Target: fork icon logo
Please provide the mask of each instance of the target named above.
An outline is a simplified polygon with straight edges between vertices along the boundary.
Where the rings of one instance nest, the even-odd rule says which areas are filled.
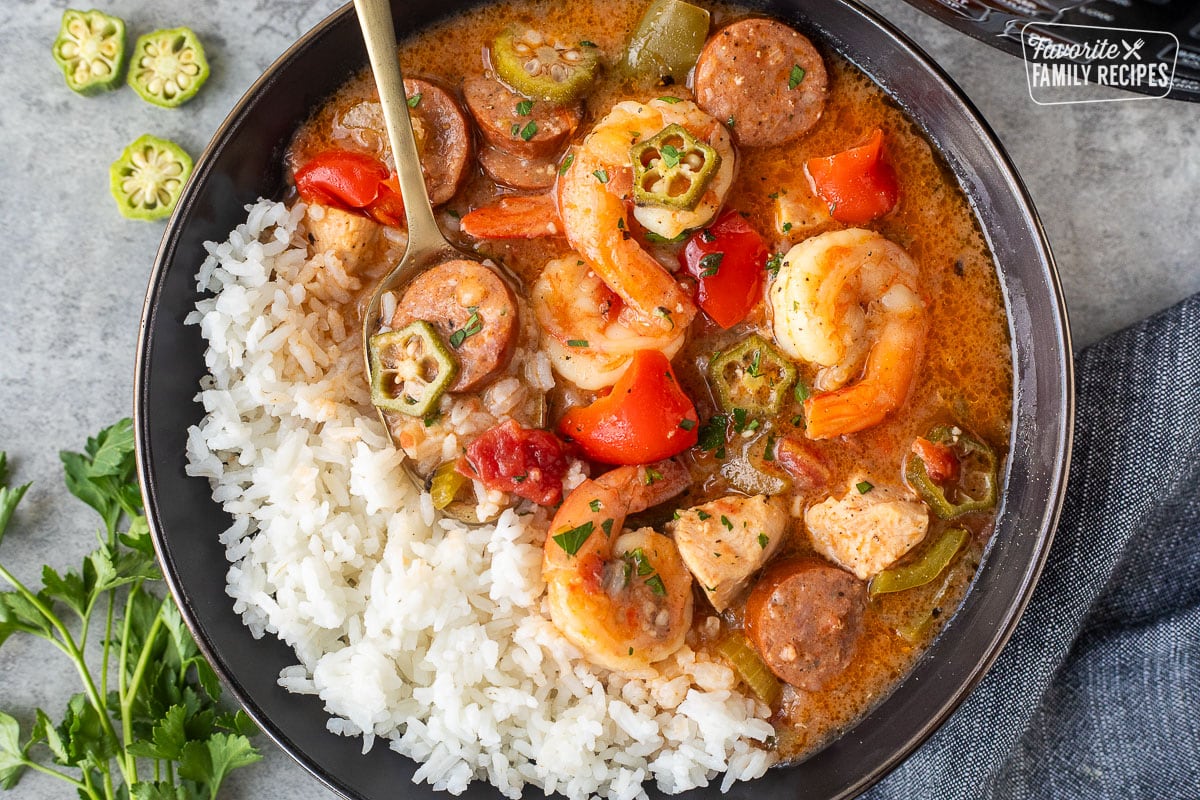
[[[1125,50],[1123,57],[1124,62],[1132,58],[1138,61],[1142,60],[1140,52],[1141,48],[1145,45],[1145,40],[1140,38],[1131,44],[1126,39],[1121,39],[1121,43]]]

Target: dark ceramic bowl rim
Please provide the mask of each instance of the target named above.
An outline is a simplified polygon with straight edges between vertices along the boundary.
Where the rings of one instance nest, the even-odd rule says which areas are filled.
[[[817,17],[840,16],[861,35],[881,37],[890,48],[877,62],[874,53],[854,60],[891,94],[888,69],[917,69],[930,95],[958,116],[947,123],[963,127],[975,138],[960,145],[977,151],[964,157],[940,148],[972,201],[994,250],[997,238],[1037,263],[1017,266],[1017,277],[1000,268],[1014,349],[1015,392],[1013,445],[1005,482],[1007,488],[1023,481],[1035,496],[1035,513],[1014,519],[1007,491],[996,532],[963,607],[899,687],[839,739],[803,763],[775,769],[756,781],[736,784],[726,797],[745,798],[765,792],[774,797],[846,798],[864,790],[900,763],[945,721],[992,665],[1027,604],[1048,552],[1065,488],[1072,434],[1073,388],[1070,340],[1063,298],[1045,234],[1024,185],[989,127],[954,83],[903,34],[873,12],[849,0],[824,5]],[[410,780],[416,765],[378,745],[369,756],[357,756],[358,741],[326,734],[319,700],[288,695],[273,684],[278,673],[263,680],[261,663],[281,654],[287,664],[288,647],[270,638],[255,642],[234,614],[223,586],[200,585],[187,541],[190,526],[178,520],[183,511],[211,512],[203,507],[179,509],[173,492],[203,478],[182,478],[182,452],[176,451],[178,431],[155,421],[172,414],[197,422],[202,415],[198,404],[185,412],[167,407],[195,394],[197,386],[172,387],[167,399],[157,374],[174,368],[174,351],[194,346],[197,329],[182,330],[182,308],[163,309],[162,292],[189,226],[204,226],[202,202],[217,178],[233,181],[216,168],[224,152],[250,124],[255,109],[297,61],[354,22],[352,6],[346,5],[327,17],[276,60],[237,103],[198,160],[195,173],[167,227],[151,274],[140,328],[134,391],[134,413],[138,466],[151,531],[167,583],[202,651],[247,712],[278,745],[326,786],[347,797],[364,798],[394,793],[398,781]],[[750,3],[811,28],[806,0],[785,0],[772,4],[761,1]],[[847,55],[844,28],[819,30],[824,43]],[[919,110],[900,102],[936,144],[940,139]],[[499,793],[476,781],[464,796],[493,799]],[[407,794],[438,796],[428,785],[407,785]],[[938,658],[965,648],[967,659]],[[688,793],[689,798],[716,793],[711,787]],[[996,206],[1011,217],[990,220]],[[1005,590],[1003,597],[990,588],[997,581]]]

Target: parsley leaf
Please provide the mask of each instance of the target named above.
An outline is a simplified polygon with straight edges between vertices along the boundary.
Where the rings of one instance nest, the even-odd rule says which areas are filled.
[[[591,520],[578,526],[566,530],[552,537],[554,542],[560,546],[568,555],[574,556],[591,535],[594,529],[594,524]]]
[[[85,690],[69,698],[59,724],[42,709],[35,709],[35,723],[26,741],[14,719],[0,712],[0,788],[13,788],[26,768],[38,768],[91,798],[146,800],[214,797],[228,772],[261,759],[248,737],[257,731],[243,713],[217,715],[221,684],[197,647],[172,599],[151,590],[160,577],[135,475],[132,423],[126,418],[89,439],[83,452],[60,453],[68,491],[98,512],[104,523],[97,547],[74,569],[41,568],[41,587],[28,587],[0,562],[0,580],[16,590],[0,592],[0,644],[19,632],[48,640],[72,661]],[[9,489],[6,455],[0,451],[0,539],[29,485]],[[154,781],[139,779],[139,760],[157,760]],[[67,610],[83,624],[69,626],[63,618]],[[160,780],[159,766],[166,766],[168,779]],[[115,669],[117,680],[110,685],[110,669]]]

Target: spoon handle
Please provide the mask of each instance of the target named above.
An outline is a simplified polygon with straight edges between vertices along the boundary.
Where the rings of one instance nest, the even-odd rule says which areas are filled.
[[[380,98],[404,204],[408,230],[408,257],[420,251],[447,247],[446,241],[437,225],[427,193],[409,113],[398,57],[398,49],[389,0],[353,0]]]

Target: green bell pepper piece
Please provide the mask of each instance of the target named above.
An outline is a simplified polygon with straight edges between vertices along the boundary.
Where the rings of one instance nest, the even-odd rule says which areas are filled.
[[[457,374],[457,363],[431,324],[424,321],[415,321],[401,329],[373,335],[369,341],[372,396],[372,403],[382,409],[421,418],[431,411],[443,393],[453,382]]]
[[[52,46],[53,57],[63,71],[65,80],[69,88],[82,95],[93,95],[116,88],[121,81],[126,64],[126,28],[123,20],[94,9],[86,12],[68,8],[63,13],[60,31]]]
[[[721,157],[711,146],[695,137],[679,124],[671,124],[654,136],[634,145],[629,152],[634,171],[634,201],[639,206],[655,205],[691,210],[699,203],[721,163]]]
[[[915,453],[910,453],[905,465],[905,478],[939,518],[950,520],[968,513],[987,511],[995,506],[997,499],[997,459],[993,449],[955,426],[937,426],[926,438],[933,443],[950,447],[960,462],[960,477],[951,485],[941,486],[929,476],[924,460]]]
[[[123,150],[121,156],[110,165],[110,191],[123,217],[139,220],[155,220],[169,216],[174,209],[193,168],[193,161],[182,148],[173,142],[145,133]]]
[[[728,412],[741,409],[752,415],[774,415],[779,411],[797,379],[797,369],[779,350],[757,333],[718,355],[709,364],[709,376],[721,406]]]
[[[938,538],[915,562],[898,567],[886,569],[874,576],[869,585],[868,591],[871,598],[880,594],[904,591],[929,583],[939,576],[950,564],[967,539],[967,531],[961,528],[947,528]]]
[[[185,26],[172,29],[157,30],[139,37],[135,44],[127,78],[127,82],[143,100],[154,105],[170,108],[179,106],[194,97],[209,77],[210,71],[203,47],[194,32]]]
[[[700,53],[708,34],[710,15],[707,10],[679,0],[655,0],[646,11],[632,35],[625,54],[624,68],[636,82],[655,84],[684,84]]]

